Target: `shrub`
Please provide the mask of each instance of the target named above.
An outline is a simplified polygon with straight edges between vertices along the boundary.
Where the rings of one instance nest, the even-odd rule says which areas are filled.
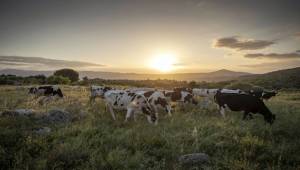
[[[71,82],[74,82],[79,80],[79,73],[76,71],[72,69],[60,69],[62,70],[58,70],[54,72],[54,75],[57,76],[61,76],[69,78],[70,81],[71,79]]]

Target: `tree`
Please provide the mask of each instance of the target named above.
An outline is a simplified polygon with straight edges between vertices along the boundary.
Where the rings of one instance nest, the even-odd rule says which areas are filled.
[[[71,82],[74,82],[79,80],[79,73],[76,71],[72,69],[60,69],[62,70],[58,70],[54,72],[54,76],[61,76],[69,78],[70,81],[71,79]]]

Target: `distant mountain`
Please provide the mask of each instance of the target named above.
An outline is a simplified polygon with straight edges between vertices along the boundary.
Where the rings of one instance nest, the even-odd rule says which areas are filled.
[[[112,72],[90,71],[80,71],[80,77],[82,77],[86,76],[90,78],[113,79],[124,79],[135,80],[156,79],[169,79],[174,80],[197,81],[205,81],[209,82],[216,81],[222,81],[238,79],[241,76],[251,75],[250,73],[240,72],[236,72],[228,70],[223,69],[217,71],[206,73],[187,73],[165,74],[148,74],[126,73]],[[21,76],[25,76],[42,74],[48,76],[54,73],[52,72],[54,71],[42,71],[22,70],[10,69],[6,69],[4,70],[0,70],[0,74],[11,74]]]
[[[255,74],[242,76],[238,79],[241,81],[251,83],[260,86],[270,88],[300,88],[300,67],[296,67],[296,68],[280,70],[267,73],[263,74]]]
[[[20,76],[25,77],[23,76],[39,75],[43,75],[47,76],[52,75],[54,71],[43,71],[27,70],[11,69],[2,69],[4,70],[0,70],[0,75],[3,74],[7,74]]]

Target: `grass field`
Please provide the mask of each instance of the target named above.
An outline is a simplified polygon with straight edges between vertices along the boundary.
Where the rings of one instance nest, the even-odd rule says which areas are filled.
[[[276,116],[275,122],[272,126],[265,124],[261,115],[255,115],[254,120],[242,121],[242,113],[227,111],[227,117],[222,119],[214,105],[205,110],[198,107],[191,107],[177,110],[171,118],[160,113],[158,126],[149,125],[142,114],[137,122],[131,121],[125,124],[123,122],[126,113],[118,112],[116,122],[112,121],[111,115],[105,111],[103,103],[99,98],[93,105],[88,102],[89,92],[86,87],[78,87],[66,86],[62,88],[67,98],[42,106],[28,96],[26,87],[0,86],[0,112],[8,109],[25,108],[33,109],[42,114],[48,110],[56,108],[63,109],[75,115],[86,115],[66,124],[45,124],[38,121],[33,117],[0,117],[0,169],[7,169],[183,169],[178,162],[178,156],[190,153],[203,152],[209,155],[211,159],[209,164],[198,169],[242,169],[246,170],[263,169],[300,169],[300,92],[280,92],[278,96],[265,103]],[[32,129],[46,126],[53,130],[49,135],[38,135],[32,132]]]

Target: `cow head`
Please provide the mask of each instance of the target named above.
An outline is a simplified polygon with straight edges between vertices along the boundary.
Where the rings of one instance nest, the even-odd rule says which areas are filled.
[[[198,103],[194,98],[192,94],[189,93],[185,95],[187,96],[184,97],[184,103],[193,103],[191,104],[197,105]]]
[[[147,118],[150,123],[152,123],[157,124],[158,118],[157,120],[157,115],[159,114],[155,113],[155,111],[149,106],[143,106],[142,108],[142,112],[147,115]]]
[[[53,95],[57,95],[62,98],[64,97],[63,93],[62,93],[61,89],[57,88],[59,89],[55,90]]]
[[[260,113],[264,116],[264,120],[269,123],[272,124],[273,124],[276,118],[276,115],[271,112],[264,104],[262,100],[261,101],[262,105],[260,107]]]
[[[158,97],[157,100],[154,101],[154,104],[157,105],[161,105],[170,116],[171,113],[171,107],[167,101],[167,99],[166,98]]]
[[[98,96],[103,97],[104,95],[107,91],[112,90],[112,88],[111,87],[101,86],[92,86],[91,88],[91,92],[93,96]]]

